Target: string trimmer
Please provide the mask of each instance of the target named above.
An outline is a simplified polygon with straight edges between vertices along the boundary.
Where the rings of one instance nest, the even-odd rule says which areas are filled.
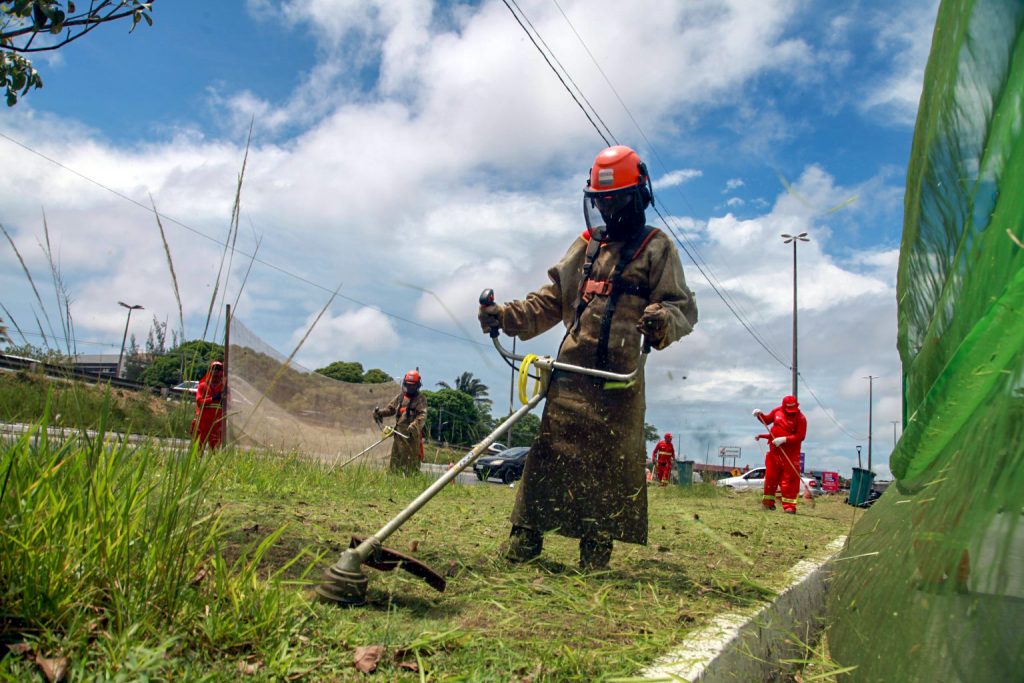
[[[343,468],[363,455],[367,453],[375,447],[395,435],[408,440],[408,436],[403,434],[396,429],[390,426],[383,426],[379,420],[378,425],[381,429],[382,434],[381,438],[366,448],[339,465],[331,468],[331,471]]]
[[[537,405],[545,396],[552,371],[569,372],[597,377],[613,382],[630,382],[638,376],[646,361],[650,346],[645,342],[635,370],[627,374],[615,373],[563,363],[549,356],[517,355],[504,348],[499,339],[499,328],[491,328],[490,336],[496,349],[508,362],[520,361],[520,397],[525,403],[497,427],[383,527],[370,537],[353,537],[349,547],[335,564],[326,570],[316,591],[323,600],[346,605],[363,604],[366,600],[368,578],[362,573],[362,565],[386,571],[400,568],[424,580],[437,591],[445,591],[446,579],[424,563],[410,556],[383,546],[383,542],[465,469],[473,464],[487,448]],[[531,367],[537,372],[536,383],[532,397],[526,397],[525,380]],[[487,305],[494,302],[493,290],[485,290],[480,297],[480,305]]]

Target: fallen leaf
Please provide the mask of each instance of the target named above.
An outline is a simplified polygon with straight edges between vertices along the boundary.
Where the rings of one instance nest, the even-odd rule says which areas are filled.
[[[362,646],[356,648],[354,658],[354,664],[357,669],[364,673],[372,673],[375,671],[384,651],[384,645],[372,645],[370,646]]]
[[[459,565],[454,561],[450,561],[448,568],[445,574],[448,578],[455,577],[459,572]]]
[[[244,532],[254,532],[258,531],[259,527],[259,523],[255,523],[257,524],[254,524],[250,527],[245,527],[241,530]]]
[[[30,656],[33,652],[32,647],[29,643],[22,642],[18,643],[8,644],[7,647],[9,651],[15,654]]]
[[[418,549],[419,540],[414,540],[410,543],[410,547],[409,552],[412,553],[416,553]]]
[[[695,513],[694,512],[693,519],[699,522],[700,518],[699,514]]]
[[[410,661],[402,661],[397,665],[399,669],[404,669],[413,672],[418,672],[419,670],[417,663]]]
[[[736,537],[748,538],[748,534],[738,530],[735,530],[731,532],[730,531],[730,535]]]
[[[203,566],[205,567],[201,567],[192,580],[191,583],[192,586],[196,586],[200,585],[209,573],[207,567]]]
[[[48,681],[54,683],[64,680],[66,676],[69,662],[67,658],[62,657],[54,658],[44,658],[38,655],[35,657],[35,662],[39,667]]]
[[[247,675],[254,675],[263,665],[262,660],[248,661],[242,660],[237,663],[237,668],[240,673]]]

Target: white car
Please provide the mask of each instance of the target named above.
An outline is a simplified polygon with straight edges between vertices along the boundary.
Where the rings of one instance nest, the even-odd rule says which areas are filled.
[[[752,490],[763,491],[766,469],[763,467],[752,469],[739,476],[726,478],[716,481],[716,485],[720,487],[729,488],[738,491]],[[816,480],[812,477],[801,476],[804,486],[800,486],[802,494],[805,486],[812,491],[812,495],[820,495],[822,492]]]

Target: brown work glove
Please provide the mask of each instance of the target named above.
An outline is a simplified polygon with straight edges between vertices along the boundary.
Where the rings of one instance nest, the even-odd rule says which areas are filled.
[[[638,329],[645,335],[653,347],[658,348],[663,340],[667,328],[669,323],[669,312],[661,303],[652,303],[647,306],[638,325]]]
[[[478,317],[483,333],[489,333],[491,329],[496,327],[500,329],[501,325],[503,310],[503,306],[499,304],[493,304],[486,306],[481,306],[478,313]]]

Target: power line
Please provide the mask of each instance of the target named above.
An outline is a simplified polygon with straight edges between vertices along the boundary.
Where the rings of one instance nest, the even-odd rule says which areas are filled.
[[[820,400],[811,388],[802,374],[798,371],[798,376],[805,387],[825,414],[842,432],[856,441],[862,441],[868,438],[864,435],[855,435],[850,432],[832,416],[831,412]]]
[[[56,160],[1,132],[0,137],[49,162],[144,210],[148,213],[155,213],[166,221],[173,223],[221,247],[232,248],[228,244],[165,214],[157,212],[138,201]],[[393,319],[442,335],[467,343],[480,346],[487,346],[483,342],[479,342],[414,321],[388,311],[375,305],[338,293],[337,297],[362,306],[372,308]],[[237,253],[258,263],[325,292],[333,294],[335,290],[329,288],[291,271],[238,249]]]
[[[566,83],[559,72],[552,64],[547,55],[537,43],[533,36],[513,10],[509,4],[508,0],[502,0],[505,5],[509,10],[513,17],[520,26],[556,76],[590,122],[599,135],[609,147],[611,143],[594,121],[590,114]]]

